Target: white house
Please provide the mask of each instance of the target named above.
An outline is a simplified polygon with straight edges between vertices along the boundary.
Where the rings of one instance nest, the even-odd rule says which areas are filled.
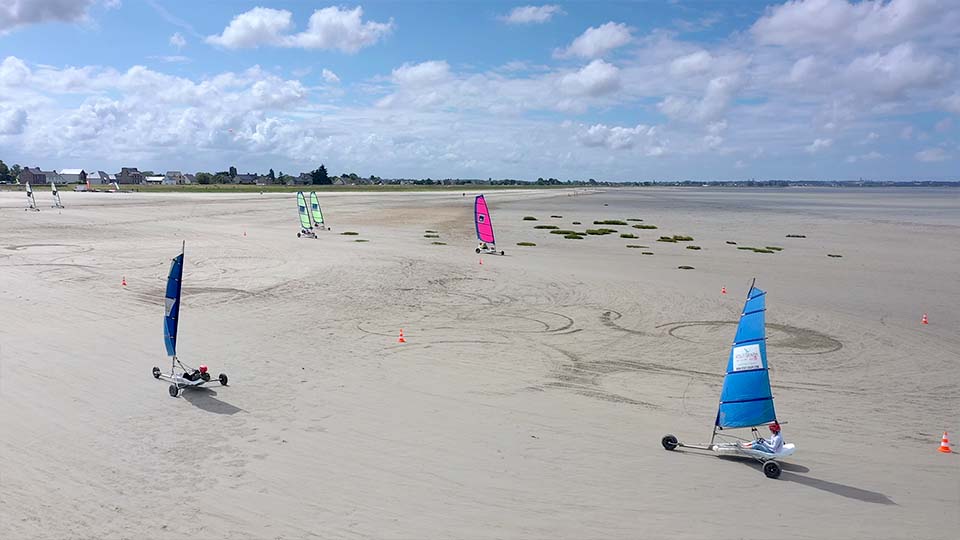
[[[62,169],[59,173],[63,183],[86,183],[88,173],[82,169]]]
[[[155,185],[176,185],[176,180],[172,178],[165,176],[145,176],[144,180],[146,184]]]

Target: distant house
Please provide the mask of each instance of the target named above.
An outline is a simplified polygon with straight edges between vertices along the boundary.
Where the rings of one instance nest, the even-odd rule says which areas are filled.
[[[46,174],[37,167],[24,167],[21,171],[19,177],[20,183],[24,184],[28,183],[33,184],[44,184],[47,182],[46,178]]]
[[[87,178],[87,173],[82,169],[63,169],[59,173],[64,183],[85,183]]]
[[[299,177],[294,177],[293,183],[296,185],[307,185],[312,184],[312,175],[309,173],[300,173]]]
[[[97,185],[110,184],[116,181],[116,177],[107,173],[103,171],[99,171],[96,173],[89,173],[87,176],[87,181],[92,185]]]
[[[174,184],[181,184],[185,183],[184,180],[184,176],[181,171],[166,171],[165,177],[172,180]]]
[[[196,179],[194,174],[190,174],[188,173],[183,175],[183,183],[186,184],[194,184],[196,183]]]
[[[246,174],[237,174],[234,178],[234,183],[241,184],[256,184],[258,175],[256,174],[244,173]]]
[[[152,185],[176,185],[176,180],[166,176],[152,175],[150,176],[144,176],[144,183]]]
[[[122,167],[121,172],[116,175],[117,184],[144,184],[144,175],[135,167],[131,168],[127,167]]]

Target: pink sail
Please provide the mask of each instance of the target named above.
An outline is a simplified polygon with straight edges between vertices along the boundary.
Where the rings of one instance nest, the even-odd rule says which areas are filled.
[[[483,195],[478,195],[475,200],[475,220],[477,235],[479,241],[490,244],[495,244],[495,240],[489,211]]]

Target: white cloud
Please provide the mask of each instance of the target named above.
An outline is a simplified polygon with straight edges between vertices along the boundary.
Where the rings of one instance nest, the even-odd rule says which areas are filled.
[[[632,128],[626,128],[618,126],[611,127],[604,124],[596,124],[588,127],[582,126],[576,137],[580,144],[590,147],[602,147],[614,150],[622,150],[629,149],[642,142],[653,148],[660,148],[649,145],[656,134],[656,128],[640,124]],[[662,152],[662,148],[657,151],[658,156]]]
[[[944,161],[950,159],[951,156],[945,152],[942,148],[934,147],[917,152],[914,156],[918,161],[930,163]]]
[[[839,43],[866,44],[872,46],[894,43],[922,35],[936,35],[944,22],[956,21],[956,10],[937,0],[892,0],[888,2],[869,0],[853,3],[846,0],[792,0],[783,4],[768,8],[764,16],[755,22],[750,31],[759,43],[794,47],[813,46],[835,46]]]
[[[20,108],[13,107],[9,108],[0,106],[0,135],[17,135],[23,133],[27,120],[27,115],[26,111]]]
[[[876,151],[872,151],[867,153],[858,155],[850,155],[846,157],[846,162],[851,163],[855,163],[859,161],[867,161],[879,159],[883,157],[883,155]]]
[[[307,29],[301,33],[287,34],[293,28],[292,13],[286,10],[258,7],[236,16],[220,35],[208,36],[206,42],[232,49],[251,48],[266,45],[294,48],[336,50],[354,53],[367,46],[374,44],[392,31],[393,24],[362,20],[363,9],[359,6],[351,10],[329,7],[314,11],[309,20]]]
[[[879,139],[879,135],[875,132],[870,132],[864,139],[860,144],[870,144],[874,142]]]
[[[329,83],[334,84],[340,84],[340,78],[332,71],[328,69],[324,68],[321,74],[324,80]]]
[[[805,147],[805,151],[809,153],[814,154],[831,147],[833,143],[833,139],[825,139],[817,138],[809,145]]]
[[[234,17],[229,24],[220,35],[213,35],[206,38],[208,43],[233,49],[242,48],[250,48],[262,45],[281,45],[284,38],[283,33],[292,28],[292,12],[270,8],[256,7],[248,11]]]
[[[960,92],[957,92],[946,98],[944,98],[943,103],[946,110],[952,112],[960,114]]]
[[[448,80],[451,76],[449,64],[444,61],[427,61],[417,64],[405,64],[398,68],[392,70],[392,78],[398,85],[413,87],[424,87],[433,85]]]
[[[560,87],[563,92],[572,95],[599,96],[619,90],[621,84],[619,68],[600,59],[593,61],[582,69],[565,75],[559,81]]]
[[[167,63],[187,63],[191,61],[189,57],[181,55],[161,55],[157,56],[150,56],[149,58],[154,60],[158,60]]]
[[[703,50],[701,50],[675,59],[670,65],[670,71],[674,76],[683,77],[694,75],[698,75],[707,72],[711,66],[713,59],[710,53]]]
[[[910,89],[935,87],[944,83],[949,77],[953,69],[953,65],[936,56],[920,54],[912,43],[907,42],[895,46],[887,54],[875,53],[855,58],[847,68],[846,75],[851,83],[884,97],[898,97]]]
[[[306,31],[290,37],[288,46],[294,46],[309,49],[338,49],[344,52],[353,53],[366,46],[372,45],[391,32],[393,26],[392,21],[388,23],[368,22],[362,22],[363,9],[359,6],[351,10],[342,10],[337,7],[328,7],[315,11],[311,17]]]
[[[515,8],[507,15],[500,18],[505,22],[511,24],[526,24],[543,23],[549,21],[553,16],[564,14],[564,11],[557,5],[544,5],[540,6],[524,6]]]
[[[938,122],[935,126],[935,130],[942,133],[949,131],[953,128],[953,122],[951,118],[944,118]]]
[[[591,27],[573,41],[569,47],[556,54],[561,57],[568,57],[575,56],[585,58],[598,58],[617,48],[624,46],[632,40],[631,31],[625,24],[609,22],[597,27]]]
[[[914,131],[913,126],[908,125],[903,128],[900,132],[900,138],[904,140],[909,140],[913,137]]]
[[[702,98],[698,100],[687,97],[673,96],[667,96],[658,105],[658,109],[667,116],[676,120],[702,122],[712,122],[722,117],[726,112],[737,91],[741,88],[743,82],[738,75],[730,75],[712,78],[708,83]]]
[[[175,47],[178,51],[185,47],[187,43],[186,40],[181,33],[177,32],[170,36],[169,40],[169,44],[173,47]]]
[[[8,56],[0,63],[0,85],[18,86],[24,83],[31,74],[30,70],[22,60],[16,57]]]
[[[87,11],[96,2],[92,0],[3,0],[0,4],[0,36],[20,26],[50,22],[75,22],[87,20]]]

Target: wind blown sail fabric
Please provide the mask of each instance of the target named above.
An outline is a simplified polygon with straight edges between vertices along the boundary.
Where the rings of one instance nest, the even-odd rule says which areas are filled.
[[[315,192],[311,192],[310,203],[312,215],[314,222],[318,225],[322,225],[324,221],[321,209],[319,203],[317,195]]]
[[[753,286],[750,291],[741,316],[728,362],[720,399],[720,404],[715,425],[720,428],[733,428],[752,427],[774,421],[776,417],[770,384],[765,341],[765,292]]]
[[[168,356],[176,356],[176,349],[179,311],[180,307],[181,288],[184,254],[182,253],[172,260],[167,282],[165,297],[164,338],[166,348]]]
[[[477,236],[480,241],[485,243],[494,244],[495,240],[489,211],[483,195],[478,195],[475,200],[475,220]]]
[[[305,199],[303,192],[298,192],[297,197],[298,207],[301,227],[305,229],[309,229],[313,227],[312,226]]]

